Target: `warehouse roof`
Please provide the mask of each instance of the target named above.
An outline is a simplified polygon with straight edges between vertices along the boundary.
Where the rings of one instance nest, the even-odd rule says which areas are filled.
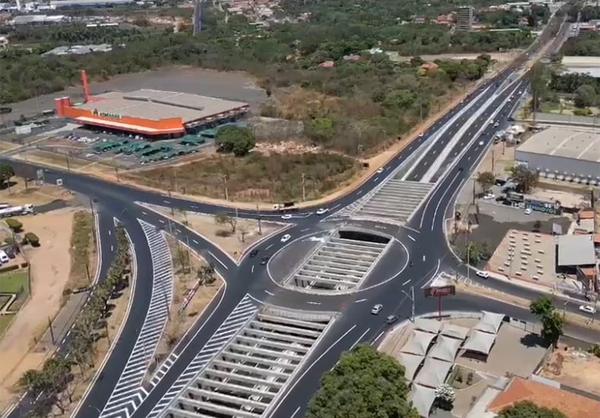
[[[559,128],[551,127],[540,132],[534,135],[519,147],[517,151],[541,154],[553,156],[600,162],[600,134],[564,128]]]
[[[571,266],[590,265],[595,263],[594,235],[563,235],[558,237],[558,266]]]
[[[82,105],[77,108],[119,115],[152,120],[156,120],[180,117],[186,123],[207,118],[215,117],[247,106],[249,104],[193,94],[147,89],[141,89],[133,92],[110,92],[94,96],[95,100]]]

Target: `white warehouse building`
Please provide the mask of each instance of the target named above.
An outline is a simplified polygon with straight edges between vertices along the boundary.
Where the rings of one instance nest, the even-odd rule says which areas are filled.
[[[562,128],[550,127],[534,135],[515,150],[515,163],[525,165],[532,170],[538,171],[541,177],[565,181],[594,185],[600,185],[600,135],[592,132],[570,128]]]

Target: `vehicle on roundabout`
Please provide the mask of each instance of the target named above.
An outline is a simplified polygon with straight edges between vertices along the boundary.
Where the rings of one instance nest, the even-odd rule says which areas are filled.
[[[327,208],[319,208],[316,212],[317,215],[319,216],[323,215],[329,211],[329,209]]]
[[[263,266],[267,264],[270,258],[269,256],[266,256],[261,259],[260,265],[264,265]]]
[[[286,220],[292,219],[292,215],[290,214],[284,214],[286,215],[282,215],[281,218],[281,219]]]
[[[258,249],[254,249],[249,253],[249,257],[252,258],[256,257],[257,253],[258,255],[259,250]]]
[[[579,306],[579,308],[580,311],[588,314],[595,314],[597,310],[596,309],[594,306],[588,305],[583,305]]]
[[[477,276],[482,278],[485,279],[489,278],[489,272],[485,271],[477,271],[476,274]]]
[[[284,243],[288,242],[291,238],[291,235],[290,234],[286,234],[281,238],[281,242]]]
[[[397,322],[398,318],[396,315],[389,315],[386,319],[386,323],[388,324],[392,324],[396,322]]]

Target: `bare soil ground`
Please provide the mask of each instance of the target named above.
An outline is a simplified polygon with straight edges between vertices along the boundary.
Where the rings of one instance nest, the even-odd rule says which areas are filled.
[[[194,287],[197,281],[196,273],[199,268],[207,265],[206,261],[200,257],[193,251],[189,251],[173,238],[169,236],[168,240],[173,260],[174,276],[173,300],[170,309],[171,313],[157,351],[157,358],[160,363],[165,359],[181,338],[195,322],[198,317],[218,292],[223,284],[221,278],[211,284],[207,284],[199,287],[187,306],[182,312],[180,308],[188,291]],[[183,259],[177,253],[186,254]]]
[[[3,365],[0,369],[0,411],[11,398],[12,388],[24,371],[39,367],[49,353],[31,351],[35,343],[33,339],[41,337],[48,325],[48,318],[52,318],[60,308],[63,287],[69,277],[70,257],[70,240],[73,217],[76,209],[66,208],[35,216],[17,217],[23,224],[23,230],[33,232],[40,238],[40,248],[26,248],[25,253],[31,264],[32,287],[30,300],[20,311],[0,342],[0,356]]]
[[[72,193],[65,189],[46,183],[38,186],[35,181],[30,181],[26,188],[24,179],[19,177],[13,177],[11,180],[11,187],[0,190],[0,202],[15,205],[32,204],[35,206],[44,205],[56,200],[68,200],[72,198]],[[32,177],[36,174],[33,172]]]
[[[541,374],[546,377],[559,382],[600,396],[600,358],[594,356],[594,355],[559,344],[559,346],[548,359]]]
[[[271,222],[261,222],[262,235],[259,235],[258,225],[257,221],[238,218],[236,228],[236,233],[231,233],[231,228],[226,225],[217,225],[213,216],[197,214],[189,212],[181,213],[176,211],[173,213],[167,208],[151,205],[146,205],[147,207],[188,226],[213,243],[221,248],[235,259],[239,259],[245,249],[260,239],[270,234],[283,228],[283,225]],[[246,232],[242,242],[242,231]]]

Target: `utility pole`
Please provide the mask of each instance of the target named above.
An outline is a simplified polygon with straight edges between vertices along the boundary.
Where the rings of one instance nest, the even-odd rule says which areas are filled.
[[[302,200],[305,201],[306,201],[305,184],[305,173],[303,173],[301,174],[302,184]]]
[[[52,321],[51,321],[50,317],[48,317],[48,321],[49,329],[51,337],[52,343],[54,346],[55,342],[55,338],[52,325]]]
[[[492,155],[491,168],[492,174],[494,174],[495,158],[495,151],[494,144],[492,144]]]
[[[410,295],[406,292],[404,290],[400,290],[406,295],[407,299],[408,297],[411,301],[411,321],[413,321],[414,323],[415,317],[415,303],[414,290],[414,286],[411,286],[411,293]]]
[[[222,178],[224,190],[225,200],[229,200],[228,194],[227,181],[227,175],[224,174],[223,176],[222,174]]]
[[[116,167],[114,167],[117,181],[120,182],[118,167],[114,166]]]
[[[262,235],[262,231],[261,220],[259,207],[258,203],[257,203],[256,207],[258,219],[258,231],[259,235]]]

